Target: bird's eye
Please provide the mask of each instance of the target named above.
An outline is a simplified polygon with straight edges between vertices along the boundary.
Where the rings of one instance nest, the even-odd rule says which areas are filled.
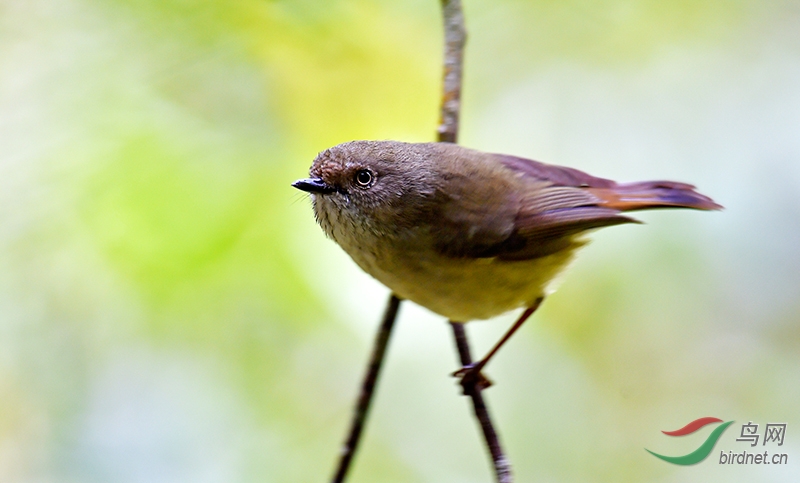
[[[366,169],[361,169],[356,172],[354,178],[356,183],[361,187],[367,188],[372,185],[374,178],[372,172]]]

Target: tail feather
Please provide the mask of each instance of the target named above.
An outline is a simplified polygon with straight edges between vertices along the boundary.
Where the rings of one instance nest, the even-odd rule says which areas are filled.
[[[599,206],[615,209],[621,211],[631,211],[658,208],[685,208],[701,210],[718,210],[723,208],[710,198],[696,191],[694,185],[669,181],[648,181],[620,184],[610,188],[588,188],[589,191],[602,200]]]

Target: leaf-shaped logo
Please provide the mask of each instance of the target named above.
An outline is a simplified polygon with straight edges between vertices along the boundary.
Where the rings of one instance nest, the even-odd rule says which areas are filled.
[[[733,421],[728,421],[714,429],[702,445],[694,451],[688,454],[681,456],[667,456],[656,453],[645,448],[651,454],[663,460],[674,464],[683,465],[692,465],[698,463],[706,458],[711,452],[716,443],[722,434]],[[671,436],[682,436],[694,433],[706,425],[722,422],[722,420],[714,417],[704,417],[693,421],[684,426],[684,427],[674,431],[661,431],[665,434]]]

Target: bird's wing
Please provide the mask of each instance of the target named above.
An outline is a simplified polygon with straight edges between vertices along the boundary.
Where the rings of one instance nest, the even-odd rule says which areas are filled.
[[[494,155],[505,174],[494,173],[493,182],[477,191],[459,195],[469,200],[466,205],[452,202],[452,206],[446,201],[441,205],[449,208],[441,215],[441,240],[447,240],[439,248],[442,253],[452,256],[478,258],[495,257],[507,260],[524,260],[546,256],[582,243],[573,236],[587,230],[626,223],[640,223],[621,212],[658,208],[686,208],[700,210],[717,210],[723,208],[710,198],[696,191],[693,185],[669,181],[650,181],[620,184],[608,179],[596,177],[572,168],[550,165],[527,159],[504,155]],[[498,183],[497,179],[510,179],[508,183]],[[457,210],[456,207],[468,206],[466,210]],[[487,205],[487,200],[495,200],[493,205]]]
[[[426,219],[431,220],[430,227],[433,242],[438,252],[446,256],[458,258],[484,258],[494,256],[500,246],[514,235],[515,223],[520,204],[519,195],[513,187],[513,179],[501,177],[492,183],[475,183],[475,179],[496,178],[484,172],[467,170],[461,171],[454,170],[447,173],[447,179],[439,185],[432,203],[433,213]]]
[[[572,236],[589,229],[637,221],[620,214],[620,210],[602,206],[603,200],[586,188],[611,189],[617,184],[613,181],[594,177],[575,169],[549,165],[521,158],[497,155],[506,183],[485,183],[476,191],[454,193],[446,192],[438,204],[442,208],[438,224],[434,229],[439,251],[448,256],[470,258],[484,258],[495,257],[508,260],[521,260],[541,257],[576,246]],[[474,187],[475,183],[448,183],[447,187],[467,185]]]

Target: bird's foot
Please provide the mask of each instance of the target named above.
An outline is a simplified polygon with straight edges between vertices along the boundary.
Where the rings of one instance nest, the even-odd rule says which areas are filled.
[[[481,390],[488,388],[494,383],[481,373],[482,365],[478,364],[469,364],[451,374],[452,376],[460,379],[460,383],[464,391],[464,395],[468,394],[470,388]]]

